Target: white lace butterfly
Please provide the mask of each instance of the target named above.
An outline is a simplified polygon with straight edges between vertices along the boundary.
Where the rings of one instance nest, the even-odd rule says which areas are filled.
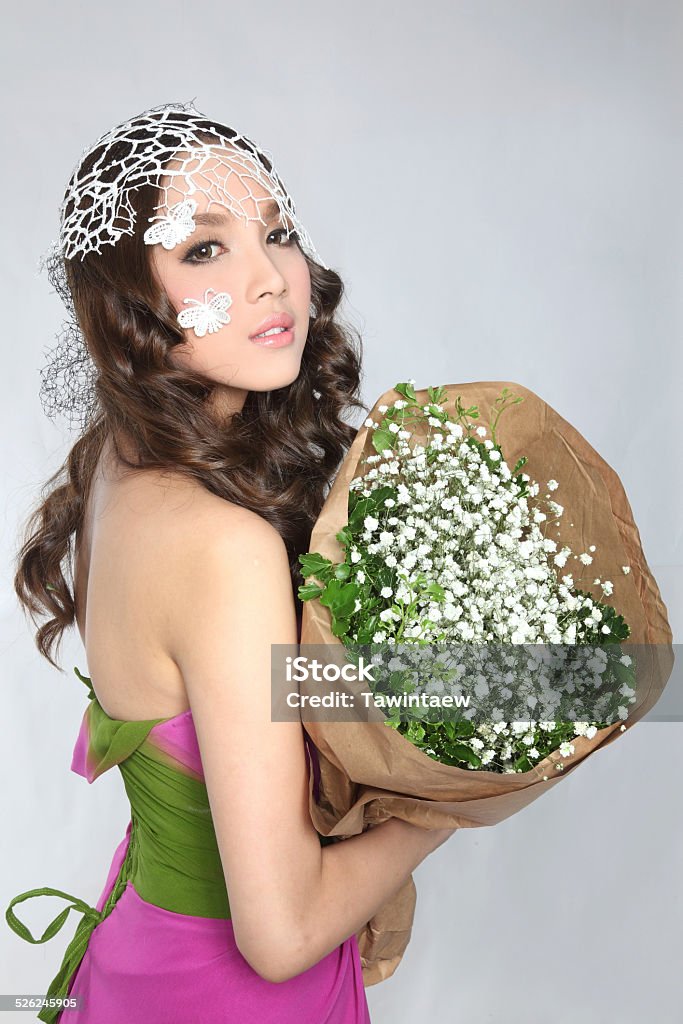
[[[145,231],[143,238],[145,243],[150,245],[161,243],[165,250],[170,250],[187,239],[197,227],[192,215],[197,211],[198,203],[192,199],[185,199],[171,206],[166,215],[159,215],[149,218],[150,221],[158,221]]]
[[[183,309],[176,315],[179,325],[187,328],[192,327],[197,337],[202,337],[207,333],[215,333],[224,325],[230,323],[231,318],[227,311],[232,302],[231,296],[226,292],[216,292],[211,300],[207,300],[208,293],[216,291],[209,287],[205,292],[203,301],[185,297],[184,302],[194,304],[193,308]]]

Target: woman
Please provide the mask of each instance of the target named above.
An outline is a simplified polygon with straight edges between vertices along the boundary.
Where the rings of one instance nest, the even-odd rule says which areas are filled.
[[[300,722],[271,722],[270,645],[296,643],[298,566],[331,479],[355,433],[342,414],[358,405],[359,361],[349,331],[334,318],[344,289],[340,277],[321,263],[268,154],[233,129],[206,118],[191,105],[169,104],[143,113],[106,133],[81,157],[62,203],[60,238],[52,253],[49,272],[73,316],[43,385],[54,405],[83,415],[83,431],[65,463],[66,481],[55,485],[30,522],[14,585],[29,612],[51,615],[37,633],[37,645],[48,661],[66,626],[77,623],[87,655],[89,698],[71,767],[91,781],[117,763],[131,802],[131,820],[95,909],[58,890],[36,890],[14,898],[6,919],[19,934],[31,938],[11,909],[14,903],[44,891],[62,895],[84,914],[48,995],[80,997],[80,1009],[42,1010],[39,1020],[64,1020],[77,1012],[79,1024],[296,1020],[313,1024],[349,1024],[369,1019],[355,934],[452,830],[423,830],[395,818],[341,843],[322,843],[308,816],[308,752]],[[61,571],[74,537],[72,585]],[[71,355],[65,384],[56,384],[65,351]]]

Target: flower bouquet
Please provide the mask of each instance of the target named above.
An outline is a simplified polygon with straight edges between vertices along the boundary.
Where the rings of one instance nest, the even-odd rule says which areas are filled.
[[[381,395],[350,448],[313,531],[309,553],[300,557],[304,579],[301,649],[324,643],[328,662],[359,664],[364,651],[371,655],[371,684],[346,684],[353,700],[367,716],[301,716],[316,750],[319,772],[311,781],[310,810],[314,825],[322,836],[345,838],[395,815],[425,828],[493,825],[521,809],[640,719],[657,701],[672,669],[671,633],[659,591],[647,565],[629,505],[618,477],[575,429],[532,392],[519,385],[489,382],[417,390],[411,381]],[[357,935],[366,986],[382,980],[395,971],[410,937],[416,895],[412,877]],[[307,678],[300,693],[313,696],[317,685]]]

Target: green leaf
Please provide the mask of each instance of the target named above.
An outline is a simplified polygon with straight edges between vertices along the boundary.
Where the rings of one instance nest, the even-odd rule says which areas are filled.
[[[351,533],[347,527],[343,527],[336,535],[336,539],[345,547],[352,543],[353,538]]]
[[[349,632],[350,619],[341,619],[333,616],[332,625],[332,633],[338,638],[342,638]]]
[[[365,518],[368,514],[369,504],[369,499],[365,497],[358,500],[353,509],[348,522],[348,529],[350,534],[357,532],[362,526]]]
[[[381,622],[380,621],[378,615],[371,615],[364,624],[361,625],[357,632],[357,643],[362,645],[371,643],[375,633],[380,627]]]
[[[360,591],[359,585],[352,583],[346,583],[332,578],[320,599],[322,604],[330,609],[336,618],[349,618],[353,613],[356,599]]]
[[[324,593],[324,587],[321,587],[314,583],[311,583],[300,586],[298,589],[298,596],[301,601],[307,601],[318,597]]]
[[[476,767],[480,766],[482,762],[480,757],[470,748],[464,744],[458,743],[454,743],[450,748],[451,753],[458,759],[469,763]]]
[[[326,558],[319,553],[314,552],[299,555],[299,561],[302,568],[302,573],[303,577],[316,576],[323,579],[326,571],[332,567],[332,563],[330,559]]]
[[[425,728],[418,722],[413,720],[409,723],[406,735],[406,737],[413,742],[423,740],[425,736]]]
[[[403,382],[395,385],[394,390],[398,392],[402,397],[409,401],[416,402],[416,395],[413,386],[407,382]]]
[[[367,507],[370,513],[374,514],[380,511],[384,511],[384,503],[387,499],[392,498],[396,500],[397,494],[397,490],[389,485],[385,485],[376,489],[369,495],[367,500],[368,504]]]
[[[613,662],[610,667],[619,681],[628,685],[634,686],[635,682],[634,665],[628,666],[622,664],[618,662]]]
[[[526,753],[522,753],[518,758],[513,761],[513,767],[518,771],[521,769],[522,772],[530,771],[533,766],[528,757]]]
[[[394,434],[386,428],[381,427],[374,431],[372,439],[375,450],[379,453],[389,448],[393,448],[394,442]]]

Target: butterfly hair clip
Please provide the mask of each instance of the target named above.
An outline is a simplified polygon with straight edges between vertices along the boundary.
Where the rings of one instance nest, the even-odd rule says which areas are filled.
[[[226,292],[215,293],[215,289],[207,288],[205,292],[203,301],[185,297],[184,302],[195,304],[190,308],[181,310],[177,315],[179,325],[186,328],[192,327],[197,337],[204,337],[206,333],[215,333],[224,325],[230,323],[231,318],[227,311],[232,302],[231,296]],[[208,300],[208,292],[214,292],[213,298]]]
[[[167,214],[150,217],[149,220],[158,222],[151,225],[144,233],[144,242],[149,245],[161,243],[164,249],[170,250],[187,239],[195,229],[196,225],[193,217],[198,205],[194,199],[185,199],[171,206]]]

